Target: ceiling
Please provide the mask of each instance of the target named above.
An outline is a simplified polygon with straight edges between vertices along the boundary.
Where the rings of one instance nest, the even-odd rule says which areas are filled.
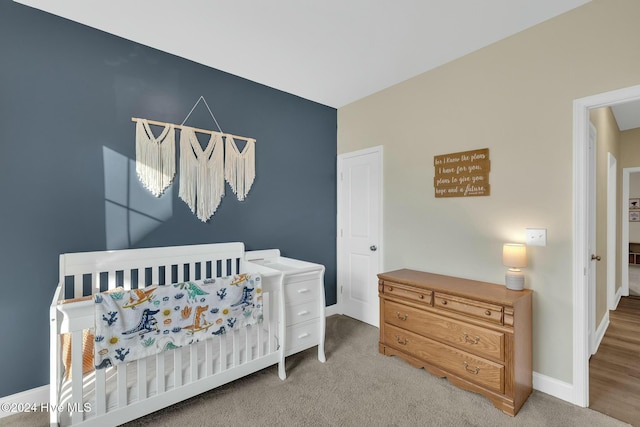
[[[329,106],[338,108],[460,57],[586,3],[591,0],[263,0],[193,0],[187,1],[165,0],[112,0],[108,1],[68,0],[16,0],[16,1],[172,54]]]
[[[331,107],[338,108],[458,58],[586,3],[591,0],[272,0],[192,0],[187,2],[172,0],[114,0],[106,1],[68,0],[14,0],[19,2],[145,45],[287,92]],[[640,127],[640,102],[614,106],[613,110],[621,131]]]
[[[640,128],[640,101],[633,101],[612,106],[612,110],[617,122],[619,129],[623,131],[631,129]]]

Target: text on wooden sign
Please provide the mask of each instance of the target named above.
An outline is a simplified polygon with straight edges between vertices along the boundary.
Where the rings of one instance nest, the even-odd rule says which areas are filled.
[[[434,164],[435,170],[434,183],[435,197],[457,197],[486,196],[490,195],[489,173],[490,171],[489,148],[475,150],[434,156]]]

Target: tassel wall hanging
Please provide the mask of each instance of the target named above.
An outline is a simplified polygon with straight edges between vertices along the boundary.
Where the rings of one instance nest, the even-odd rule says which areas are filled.
[[[188,205],[191,210],[201,221],[206,222],[216,211],[224,194],[223,144],[221,135],[212,134],[206,149],[202,149],[193,129],[183,127],[180,139],[180,174],[179,197]]]
[[[199,219],[205,222],[213,216],[225,193],[224,182],[228,183],[239,201],[244,201],[255,179],[255,139],[223,133],[206,101],[201,95],[181,125],[167,123],[137,118],[131,118],[136,124],[136,170],[141,183],[155,196],[159,198],[171,183],[175,175],[175,129],[180,129],[180,163],[179,196]],[[189,127],[183,125],[201,100],[203,101],[220,132]],[[207,147],[203,150],[195,133],[204,133],[210,135]],[[155,139],[149,125],[164,126],[161,134]],[[235,139],[247,141],[241,152],[236,144]]]
[[[142,184],[146,188],[156,197],[160,197],[171,183],[175,175],[175,134],[174,125],[168,124],[164,124],[164,128],[159,137],[155,138],[146,119],[136,119],[136,172]]]
[[[239,151],[233,137],[226,136],[225,159],[225,178],[236,195],[239,201],[243,201],[247,195],[252,185],[255,178],[255,140],[247,140],[246,144],[242,151]]]

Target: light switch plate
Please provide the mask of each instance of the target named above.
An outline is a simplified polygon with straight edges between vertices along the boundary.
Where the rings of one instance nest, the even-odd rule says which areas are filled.
[[[526,245],[531,246],[546,246],[547,234],[546,229],[534,228],[526,228]]]

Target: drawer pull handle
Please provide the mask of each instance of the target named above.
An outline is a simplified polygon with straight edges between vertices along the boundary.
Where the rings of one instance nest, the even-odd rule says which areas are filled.
[[[300,294],[309,292],[309,289],[305,288],[301,289],[300,290],[299,288],[298,293],[300,293]]]
[[[486,310],[485,313],[488,317],[489,316],[491,315],[491,311],[490,310]]]
[[[299,311],[297,315],[300,316],[306,315],[310,313],[309,312],[308,310],[304,310],[300,312]]]
[[[475,370],[469,368],[467,361],[463,362],[465,370],[469,373],[475,375],[476,375],[479,373],[480,369],[477,365],[475,368]]]
[[[420,299],[424,299],[424,295],[420,294],[419,297]]]
[[[406,321],[408,316],[407,314],[401,315],[400,312],[396,312],[396,317],[401,320],[404,321]]]
[[[441,304],[442,302],[442,305],[447,305],[447,301],[446,300],[442,300]]]
[[[389,286],[388,289],[389,292],[392,292],[393,291],[393,287]]]
[[[470,337],[467,333],[463,333],[464,335],[464,340],[468,343],[474,345],[474,344],[478,344],[480,340],[480,337],[476,336],[475,339]]]
[[[310,334],[305,332],[305,333],[299,335],[298,338],[299,339],[305,338],[309,336]]]
[[[407,338],[401,339],[399,335],[398,337],[396,334],[396,342],[401,345],[407,345],[408,341],[408,339]]]

